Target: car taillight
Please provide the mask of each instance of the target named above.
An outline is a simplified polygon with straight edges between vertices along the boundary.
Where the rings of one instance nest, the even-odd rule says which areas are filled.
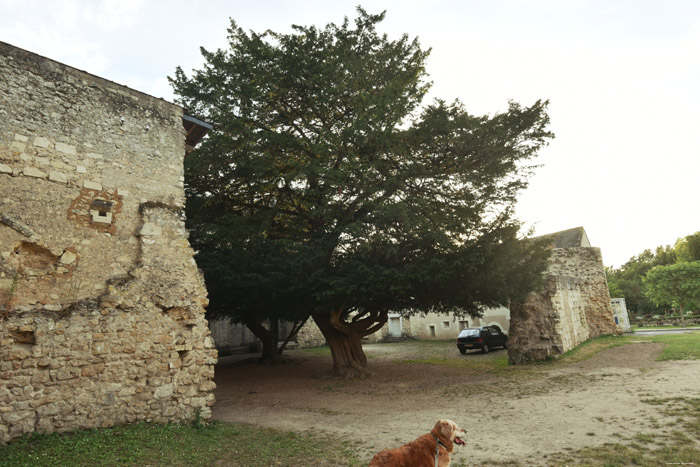
[[[484,341],[480,338],[479,338],[474,342],[481,343]]]

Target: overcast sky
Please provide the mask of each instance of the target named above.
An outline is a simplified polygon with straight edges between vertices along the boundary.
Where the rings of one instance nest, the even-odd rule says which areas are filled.
[[[387,18],[378,28],[394,39],[404,33],[418,37],[423,48],[433,48],[426,68],[434,84],[429,99],[461,100],[472,114],[491,114],[506,110],[510,99],[527,106],[539,99],[550,99],[551,129],[557,137],[536,161],[541,165],[518,204],[518,217],[540,235],[583,225],[593,245],[601,248],[606,266],[619,266],[645,249],[675,243],[676,239],[700,230],[700,31],[700,0],[535,0],[365,1],[362,6],[372,14],[387,9]],[[354,17],[357,1],[282,0],[238,1],[192,0],[0,0],[0,40],[167,100],[175,99],[166,79],[179,65],[187,72],[202,65],[200,46],[213,50],[226,47],[226,30],[232,17],[243,29],[289,31],[290,24],[319,25],[342,22],[344,16]]]

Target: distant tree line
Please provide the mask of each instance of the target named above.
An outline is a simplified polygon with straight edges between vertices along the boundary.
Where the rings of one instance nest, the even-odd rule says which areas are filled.
[[[697,308],[700,304],[700,231],[678,240],[674,246],[659,246],[653,251],[648,249],[633,257],[619,268],[606,268],[609,289],[611,297],[621,297],[625,298],[628,309],[636,314],[650,314],[663,312],[673,307],[680,311],[682,317],[685,311]]]

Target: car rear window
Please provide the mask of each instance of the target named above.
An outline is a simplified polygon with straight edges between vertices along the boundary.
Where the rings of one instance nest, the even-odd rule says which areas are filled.
[[[466,329],[461,331],[460,336],[461,337],[473,336],[477,336],[480,334],[480,330],[478,329]]]

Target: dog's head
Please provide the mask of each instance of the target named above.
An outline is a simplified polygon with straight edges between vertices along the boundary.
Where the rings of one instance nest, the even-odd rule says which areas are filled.
[[[436,423],[431,432],[446,448],[452,454],[455,444],[462,445],[466,445],[462,438],[466,436],[466,430],[463,429],[457,426],[455,422],[447,419],[441,419]]]

